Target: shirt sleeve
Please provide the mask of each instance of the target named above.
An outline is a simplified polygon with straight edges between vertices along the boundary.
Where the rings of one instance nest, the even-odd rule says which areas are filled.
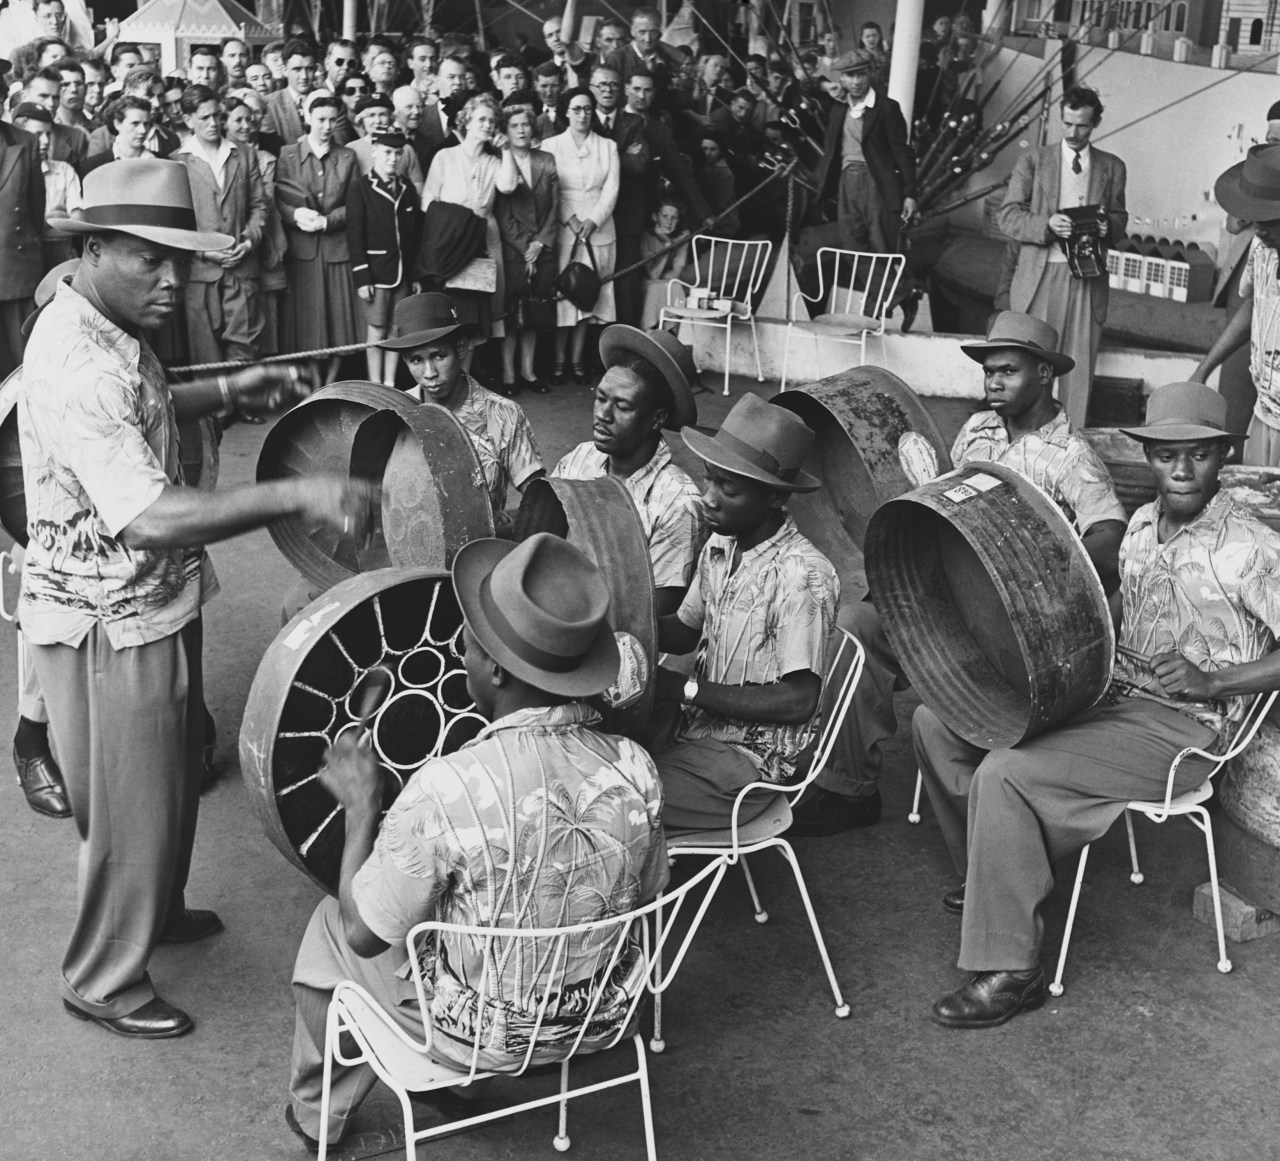
[[[1061,493],[1075,514],[1076,527],[1081,535],[1100,522],[1109,521],[1127,522],[1127,516],[1116,495],[1110,473],[1090,446],[1077,444],[1076,454],[1069,459],[1059,486]]]
[[[532,475],[544,469],[544,465],[535,443],[532,428],[522,408],[513,404],[515,415],[510,437],[503,446],[502,452],[508,476],[518,489],[522,489]]]
[[[161,463],[146,440],[136,411],[137,387],[120,374],[85,363],[78,369],[69,365],[64,372],[68,382],[79,384],[94,383],[94,390],[77,389],[62,396],[62,405],[56,416],[56,445],[63,461],[73,473],[111,536],[115,537],[158,499],[170,482]]]
[[[1238,291],[1240,297],[1248,297],[1253,293],[1255,281],[1254,274],[1254,263],[1259,244],[1256,238],[1251,242],[1247,260],[1243,265]]]
[[[698,561],[697,575],[688,590],[677,612],[677,616],[681,623],[690,629],[701,630],[705,620],[705,603],[703,593],[703,587],[706,582],[708,567],[708,546],[704,546]]]
[[[655,587],[660,588],[684,588],[689,586],[694,574],[702,538],[702,520],[696,504],[690,497],[682,495],[675,498],[655,518],[649,544]]]
[[[1274,638],[1280,639],[1280,536],[1267,526],[1258,527],[1250,520],[1251,531],[1255,533],[1245,558],[1247,572],[1241,577],[1242,583],[1239,592],[1240,605],[1269,629]]]
[[[826,653],[836,622],[839,600],[839,584],[833,568],[823,558],[797,555],[788,560],[779,580],[776,604],[776,654],[780,679],[796,672],[810,671],[820,676],[826,673]]]

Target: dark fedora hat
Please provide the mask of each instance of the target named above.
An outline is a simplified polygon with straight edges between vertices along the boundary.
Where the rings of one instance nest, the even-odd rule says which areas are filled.
[[[672,391],[674,406],[664,425],[665,430],[675,431],[697,424],[697,409],[692,386],[698,375],[689,348],[669,332],[661,329],[646,332],[625,324],[613,324],[603,330],[599,343],[601,359],[606,369],[612,367],[623,354],[632,353],[644,358],[662,374]]]
[[[457,553],[452,568],[454,589],[469,627],[486,652],[515,677],[540,690],[566,697],[588,697],[608,689],[617,676],[620,664],[619,648],[608,620],[609,594],[599,569],[576,547],[550,533],[538,533],[519,543],[489,537],[470,542]]]
[[[32,102],[23,102],[13,111],[10,120],[14,122],[25,119],[38,121],[51,126],[54,122],[53,115],[45,108]]]
[[[83,235],[108,232],[128,233],[176,250],[215,251],[230,248],[236,240],[226,233],[198,230],[187,169],[184,163],[150,158],[114,160],[91,171],[83,181],[82,218],[55,218],[49,223],[60,232]]]
[[[1124,433],[1138,440],[1153,442],[1180,442],[1223,438],[1242,439],[1242,435],[1234,434],[1226,430],[1227,400],[1217,392],[1203,383],[1179,382],[1157,388],[1148,398],[1145,425],[1139,428],[1123,429]]]
[[[449,295],[439,292],[425,292],[406,297],[396,304],[393,319],[395,335],[378,343],[379,348],[394,350],[410,350],[436,341],[461,330],[471,328],[459,320],[455,305]]]
[[[813,430],[791,411],[747,393],[737,402],[714,437],[691,427],[683,428],[681,434],[686,446],[704,461],[729,472],[790,492],[811,492],[821,487],[821,481],[801,470],[801,465],[812,448],[815,438]]]
[[[1220,206],[1235,217],[1251,221],[1268,221],[1280,218],[1280,144],[1263,144],[1250,148],[1244,161],[1232,166],[1219,176],[1215,183],[1214,196]]]
[[[1073,358],[1058,352],[1059,336],[1057,330],[1047,322],[1019,312],[1005,311],[998,314],[992,322],[985,341],[962,344],[961,349],[972,360],[981,363],[988,352],[999,349],[1016,348],[1025,350],[1050,363],[1056,375],[1061,375],[1073,369],[1075,365]]]
[[[80,259],[76,258],[61,263],[51,269],[43,276],[34,293],[35,308],[22,324],[20,329],[23,336],[29,338],[36,321],[44,307],[53,299],[59,285],[64,282],[70,282],[80,265]]]

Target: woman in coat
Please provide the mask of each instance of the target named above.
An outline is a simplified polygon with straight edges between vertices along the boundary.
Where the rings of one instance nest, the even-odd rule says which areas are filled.
[[[287,352],[353,344],[362,338],[353,285],[346,234],[346,205],[349,189],[357,169],[355,154],[332,141],[340,110],[338,100],[323,93],[308,102],[306,109],[308,134],[282,149],[277,167],[276,201],[285,227],[288,246],[287,268],[289,292],[284,296],[282,316],[282,345]],[[330,357],[324,382],[336,377],[340,357]]]
[[[503,345],[503,394],[513,397],[521,386],[545,394],[551,387],[535,379],[534,360],[538,329],[556,325],[555,282],[558,269],[556,241],[559,230],[559,183],[555,158],[544,150],[532,148],[536,119],[528,106],[518,106],[506,111],[503,128],[507,141],[502,164],[508,184],[515,180],[512,192],[498,194],[494,211],[501,237],[506,290],[506,321]],[[517,304],[531,300],[545,305],[547,318],[538,317],[538,306],[525,307],[524,329],[516,328]],[[516,379],[515,358],[518,344],[520,353],[521,378]]]
[[[596,268],[602,279],[613,273],[616,260],[616,235],[612,214],[618,196],[620,171],[616,142],[593,131],[596,100],[590,89],[583,87],[568,91],[561,97],[561,116],[567,120],[568,130],[544,142],[544,149],[555,158],[560,185],[560,225],[558,267],[561,271],[575,259],[591,265],[584,244],[589,244],[594,254]],[[588,320],[608,323],[617,320],[612,282],[605,282],[593,307],[583,312],[566,300],[559,301],[556,344],[555,381],[564,381],[566,351],[572,333],[572,345],[569,356],[575,381],[585,385],[587,378],[583,358]]]

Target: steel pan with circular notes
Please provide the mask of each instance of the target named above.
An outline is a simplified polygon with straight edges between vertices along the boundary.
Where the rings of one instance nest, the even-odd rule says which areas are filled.
[[[251,800],[269,838],[285,857],[330,893],[337,889],[344,837],[342,810],[316,777],[327,747],[341,734],[356,728],[360,709],[358,687],[376,669],[387,671],[391,689],[372,719],[369,733],[384,776],[384,810],[389,807],[412,773],[430,757],[454,751],[476,736],[486,723],[471,702],[458,641],[464,621],[448,573],[433,569],[389,568],[359,575],[336,585],[297,614],[277,635],[261,662],[250,691],[240,734],[241,767]]]

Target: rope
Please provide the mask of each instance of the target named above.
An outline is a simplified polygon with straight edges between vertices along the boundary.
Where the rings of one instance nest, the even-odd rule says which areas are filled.
[[[168,368],[170,374],[189,374],[218,372],[256,365],[320,360],[365,351],[375,347],[377,343],[356,343],[339,346],[270,356],[254,360],[213,362]],[[795,158],[784,167],[775,170],[745,194],[738,198],[718,214],[705,229],[709,229],[759,193],[772,182],[784,176],[790,178],[798,162]],[[651,255],[601,278],[602,285],[646,266],[656,258],[662,257],[687,244],[693,235],[689,232]],[[789,234],[795,182],[788,181],[788,207],[787,226]]]

